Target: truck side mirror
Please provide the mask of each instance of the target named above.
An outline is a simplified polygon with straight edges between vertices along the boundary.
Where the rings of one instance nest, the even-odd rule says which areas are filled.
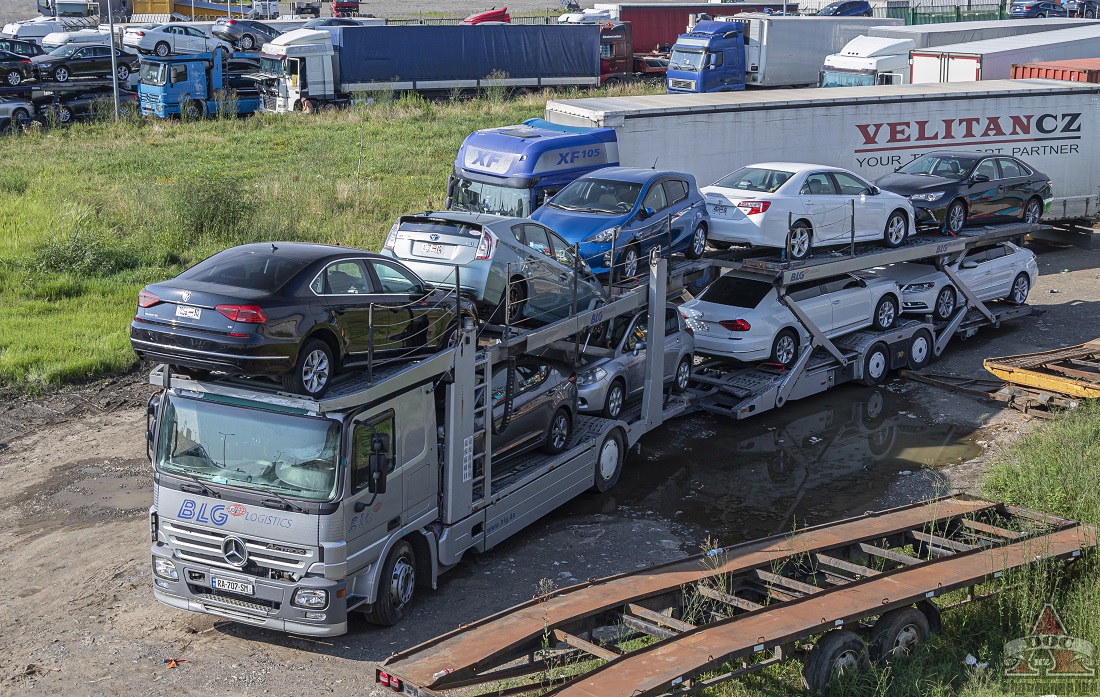
[[[161,401],[161,394],[157,394],[151,395],[147,403],[146,414],[147,427],[146,432],[147,456],[150,462],[153,462],[155,431],[157,418]]]
[[[369,478],[368,483],[368,492],[376,494],[386,494],[390,440],[389,435],[377,434],[372,437],[371,450],[368,461]]]

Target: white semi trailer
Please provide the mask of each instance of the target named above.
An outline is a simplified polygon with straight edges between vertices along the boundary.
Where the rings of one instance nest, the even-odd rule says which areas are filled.
[[[1100,56],[1100,29],[1093,25],[1031,35],[1007,37],[976,42],[945,45],[932,49],[914,50],[911,55],[910,81],[914,83],[961,82],[1004,79],[1011,77],[1011,65],[1034,62],[1096,57]]]

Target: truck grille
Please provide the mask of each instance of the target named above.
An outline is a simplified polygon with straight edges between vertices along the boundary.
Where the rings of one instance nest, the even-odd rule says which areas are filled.
[[[226,605],[249,611],[254,613],[265,614],[278,610],[282,604],[274,601],[252,598],[246,599],[240,596],[189,584],[190,590],[204,605],[208,603],[213,604]]]
[[[222,554],[222,542],[231,535],[224,531],[183,524],[177,521],[166,520],[162,522],[161,529],[168,536],[171,547],[177,551],[179,558],[212,566],[241,571],[259,576],[267,576],[267,570],[303,574],[313,562],[320,561],[318,549],[309,547],[264,540],[242,535],[234,535],[244,541],[248,554],[248,563],[243,569],[226,562]]]
[[[694,91],[695,87],[695,80],[686,80],[673,78],[669,80],[669,87],[673,89],[677,89]]]

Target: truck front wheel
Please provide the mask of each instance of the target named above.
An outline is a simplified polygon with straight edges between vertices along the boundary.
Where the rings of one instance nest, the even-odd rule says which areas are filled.
[[[416,575],[416,562],[413,547],[408,541],[402,540],[395,545],[388,556],[378,579],[379,587],[377,600],[366,614],[366,619],[371,623],[391,627],[401,620],[414,599]]]
[[[188,100],[183,106],[181,112],[182,116],[186,120],[192,121],[201,119],[205,114],[205,108],[202,103],[196,100]]]

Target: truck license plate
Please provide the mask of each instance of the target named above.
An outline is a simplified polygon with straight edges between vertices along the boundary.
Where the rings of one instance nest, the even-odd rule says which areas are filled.
[[[177,305],[175,313],[175,317],[180,317],[197,320],[200,319],[201,313],[201,308],[179,305]]]
[[[422,254],[427,254],[437,256],[441,256],[443,253],[443,245],[427,243],[422,243],[420,250]]]
[[[254,595],[254,584],[245,582],[212,577],[211,582],[212,589],[221,590],[248,595]]]

